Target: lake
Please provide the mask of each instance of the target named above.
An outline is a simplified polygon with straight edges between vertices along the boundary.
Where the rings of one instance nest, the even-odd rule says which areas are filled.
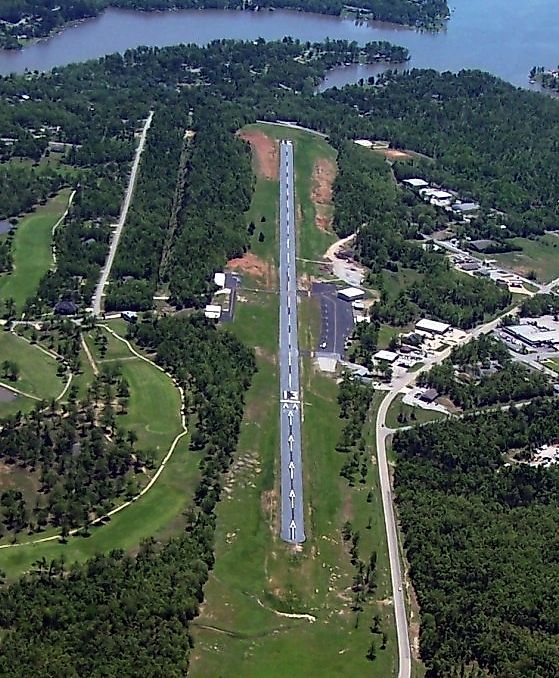
[[[528,72],[533,65],[555,66],[559,61],[559,2],[555,0],[455,0],[447,28],[439,33],[421,32],[388,24],[356,25],[353,21],[335,17],[289,11],[246,12],[219,10],[190,10],[175,12],[147,13],[110,9],[100,16],[69,28],[47,40],[32,45],[18,52],[0,51],[0,74],[29,70],[44,70],[72,62],[85,60],[143,45],[160,46],[191,42],[202,44],[220,38],[253,39],[260,37],[270,40],[288,35],[306,41],[320,41],[327,37],[355,40],[361,43],[373,40],[386,40],[408,47],[412,57],[407,67],[431,68],[456,71],[466,68],[477,68],[491,72],[519,86],[528,86]],[[342,85],[379,71],[382,66],[355,66],[333,70],[325,80],[325,86]]]

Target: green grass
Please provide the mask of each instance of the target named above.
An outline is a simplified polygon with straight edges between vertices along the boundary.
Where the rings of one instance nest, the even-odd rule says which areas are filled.
[[[399,395],[392,403],[388,409],[386,421],[388,427],[395,428],[445,419],[447,417],[441,412],[423,409],[402,403],[403,396]],[[405,421],[402,422],[398,421],[398,417],[401,412],[405,417]],[[415,419],[412,418],[412,413],[415,417]]]
[[[83,561],[95,554],[117,548],[134,552],[142,540],[148,537],[163,539],[175,533],[182,527],[184,510],[190,505],[196,483],[199,476],[198,467],[199,456],[188,451],[188,435],[180,442],[157,482],[148,493],[112,518],[106,525],[93,527],[89,537],[71,537],[66,545],[57,541],[0,550],[0,568],[6,572],[9,578],[14,578],[30,568],[34,561],[44,556],[48,559],[63,556],[67,562]],[[118,424],[124,428],[135,430],[138,435],[138,448],[149,447],[157,451],[156,457],[161,458],[180,429],[179,394],[171,379],[151,365],[136,358],[122,363],[123,372],[130,384],[130,397],[127,414],[118,417]],[[113,338],[106,356],[111,358],[111,349],[120,354],[122,344]],[[38,537],[22,536],[21,541]]]
[[[52,229],[66,209],[71,189],[65,189],[43,206],[38,207],[36,211],[21,219],[15,233],[13,243],[13,269],[10,273],[0,277],[0,301],[5,301],[11,297],[15,300],[17,311],[21,312],[28,298],[36,293],[40,281],[52,265]]]
[[[40,399],[49,399],[58,396],[64,387],[65,380],[57,376],[58,363],[54,358],[46,354],[35,345],[30,344],[10,331],[0,331],[0,354],[1,362],[8,360],[17,363],[19,370],[19,376],[16,382],[10,382],[0,375],[0,380],[30,395]]]
[[[537,279],[542,282],[547,282],[559,276],[559,238],[552,234],[546,234],[535,239],[519,238],[512,239],[511,243],[521,247],[522,251],[502,254],[490,255],[490,257],[496,259],[500,265],[525,275],[532,271],[536,273]]]
[[[559,359],[548,358],[548,359],[543,360],[541,361],[543,365],[554,371],[559,373]]]
[[[327,249],[337,238],[333,232],[328,232],[320,229],[315,225],[316,210],[312,200],[313,180],[313,172],[316,162],[321,159],[336,163],[336,151],[322,138],[309,132],[277,126],[256,124],[248,127],[258,130],[275,139],[290,138],[294,143],[295,183],[297,207],[298,247],[299,256],[304,259],[315,260],[320,260]],[[299,274],[307,271],[307,265],[302,261],[298,267]],[[266,200],[266,191],[254,199],[257,201]],[[278,258],[274,251],[274,259]],[[278,182],[269,182],[276,185]]]

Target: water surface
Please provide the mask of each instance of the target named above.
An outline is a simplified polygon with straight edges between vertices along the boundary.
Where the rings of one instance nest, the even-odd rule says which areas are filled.
[[[357,25],[353,21],[336,17],[288,11],[245,12],[221,10],[189,10],[177,12],[147,13],[110,9],[100,16],[67,29],[49,39],[30,46],[18,52],[0,51],[0,74],[30,70],[44,70],[57,66],[143,45],[160,46],[191,42],[201,44],[220,38],[253,39],[260,37],[270,40],[289,35],[302,40],[319,41],[328,37],[355,40],[361,43],[373,40],[387,40],[407,47],[413,56],[408,66],[457,71],[466,68],[477,68],[491,72],[519,86],[528,86],[528,72],[533,65],[555,66],[559,61],[559,2],[555,0],[456,0],[446,29],[438,33],[421,32],[387,24]],[[377,72],[379,67],[352,66],[329,73],[326,84],[343,84]]]

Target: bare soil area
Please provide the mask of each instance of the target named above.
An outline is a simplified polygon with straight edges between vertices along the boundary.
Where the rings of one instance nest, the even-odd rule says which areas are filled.
[[[390,160],[394,160],[412,158],[413,156],[409,153],[400,150],[394,149],[374,149],[376,152],[381,154]]]
[[[275,140],[267,136],[263,132],[256,130],[242,130],[238,136],[250,144],[256,161],[257,170],[260,176],[269,180],[277,180],[278,176],[278,148]]]
[[[241,257],[230,260],[227,265],[228,269],[238,271],[248,276],[258,280],[264,282],[266,288],[272,288],[274,285],[274,273],[272,264],[263,260],[251,252],[247,252]]]
[[[336,167],[335,162],[322,158],[315,163],[312,176],[312,189],[311,198],[316,210],[315,223],[319,229],[327,231],[331,230],[332,220],[332,190],[333,184],[336,174]]]

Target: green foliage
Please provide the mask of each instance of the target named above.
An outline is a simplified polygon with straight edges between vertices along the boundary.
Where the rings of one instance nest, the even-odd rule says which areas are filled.
[[[213,273],[222,268],[228,259],[242,255],[247,245],[247,233],[243,215],[250,205],[252,186],[251,159],[249,147],[233,135],[234,123],[229,114],[214,101],[211,110],[203,107],[197,111],[195,122],[197,129],[189,164],[182,208],[178,217],[178,230],[172,248],[169,285],[172,301],[179,306],[198,306],[207,299],[213,290]]]
[[[546,375],[511,360],[506,346],[501,342],[491,337],[481,337],[453,350],[450,358],[419,376],[419,383],[435,389],[442,395],[447,395],[457,406],[468,409],[502,403],[519,401],[552,394],[553,388]]]
[[[555,101],[533,92],[521,90],[488,74],[477,71],[463,71],[457,74],[414,70],[404,74],[389,73],[385,81],[389,84],[379,88],[362,88],[355,86],[327,92],[324,96],[339,103],[356,106],[359,113],[366,116],[359,132],[365,137],[389,139],[396,148],[409,148],[433,158],[435,162],[416,161],[394,165],[398,176],[422,176],[442,185],[458,190],[463,196],[477,200],[488,210],[495,208],[505,212],[504,222],[512,233],[524,236],[557,228],[559,213],[556,197],[559,190],[559,161],[550,139],[556,139],[558,127]]]
[[[421,611],[421,655],[430,676],[462,675],[477,663],[484,673],[515,678],[553,675],[559,663],[556,611],[559,602],[557,556],[549,541],[559,528],[559,471],[505,463],[505,454],[557,441],[559,437],[559,412],[556,401],[550,399],[536,402],[523,408],[420,427],[396,434],[394,445],[398,460],[395,476],[400,518],[405,532],[405,546]]]

